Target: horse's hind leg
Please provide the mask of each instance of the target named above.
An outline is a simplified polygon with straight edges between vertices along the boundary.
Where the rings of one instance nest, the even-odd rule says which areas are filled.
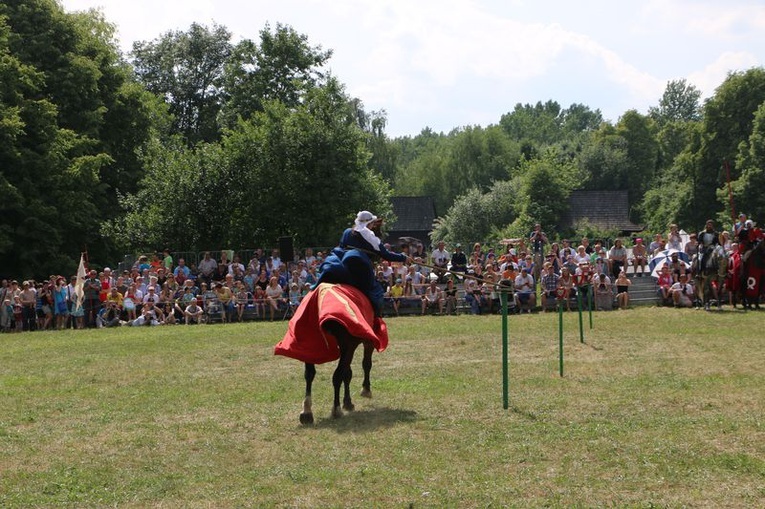
[[[366,341],[363,344],[364,348],[362,364],[364,375],[361,394],[362,397],[368,398],[372,398],[370,376],[372,365],[372,356],[374,348],[373,343]]]
[[[316,371],[314,364],[305,363],[305,370],[304,374],[306,383],[306,388],[305,397],[303,403],[303,409],[299,418],[301,424],[311,424],[314,422],[313,417],[311,395],[312,383],[315,377]]]

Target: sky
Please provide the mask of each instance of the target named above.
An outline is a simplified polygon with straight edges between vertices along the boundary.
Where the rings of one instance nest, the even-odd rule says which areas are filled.
[[[458,127],[497,124],[504,113],[511,112],[517,104],[556,101],[564,108],[576,103],[600,110],[606,120],[615,122],[630,108],[642,113],[657,105],[669,80],[685,79],[701,91],[703,100],[713,95],[728,73],[765,65],[765,3],[760,0],[539,0],[133,0],[58,0],[67,11],[99,8],[117,28],[120,47],[128,53],[134,41],[150,41],[171,30],[187,30],[192,23],[224,25],[237,39],[246,38],[257,41],[264,25],[286,24],[308,37],[309,44],[334,51],[327,68],[345,85],[348,94],[361,100],[367,111],[386,110],[388,136],[415,136],[426,127],[445,134]]]

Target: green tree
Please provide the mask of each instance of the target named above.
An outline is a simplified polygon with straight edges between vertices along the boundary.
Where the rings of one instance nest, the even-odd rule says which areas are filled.
[[[292,108],[279,101],[266,102],[264,111],[255,113],[249,121],[242,120],[217,143],[203,143],[193,148],[184,149],[177,144],[154,147],[146,156],[148,172],[140,191],[123,200],[128,213],[123,220],[111,225],[106,231],[115,231],[123,243],[136,244],[142,241],[152,243],[160,240],[185,249],[201,249],[225,245],[242,246],[273,245],[280,236],[293,236],[303,245],[335,245],[339,235],[359,210],[370,209],[386,216],[390,212],[389,187],[369,169],[364,133],[357,124],[353,106],[338,82],[331,78],[325,86],[309,90],[302,105]]]
[[[669,81],[658,106],[649,108],[649,116],[661,126],[669,122],[682,122],[699,121],[701,118],[701,108],[700,103],[701,93],[695,86],[688,84],[685,79]]]
[[[740,176],[732,185],[734,202],[739,209],[736,213],[744,212],[761,223],[765,221],[765,162],[765,102],[762,103],[755,114],[752,131],[747,143],[742,145],[735,165],[741,172]],[[718,191],[718,199],[723,203],[727,213],[721,213],[721,219],[727,219],[731,217],[731,212],[728,208],[728,189],[724,187]]]
[[[627,165],[626,170],[626,188],[629,192],[630,203],[636,213],[632,220],[640,223],[639,209],[633,207],[642,201],[645,193],[652,181],[657,168],[659,147],[655,136],[656,130],[655,123],[648,117],[633,110],[629,110],[623,114],[616,126],[616,134],[620,136],[626,140]]]
[[[268,24],[261,30],[259,44],[247,39],[241,41],[234,48],[225,66],[223,78],[226,99],[222,106],[221,121],[223,125],[231,127],[235,124],[238,117],[248,119],[256,112],[263,111],[265,102],[276,100],[291,107],[297,106],[308,91],[325,82],[326,74],[321,70],[331,57],[332,50],[325,51],[319,46],[313,46],[309,44],[307,36],[299,33],[289,26],[278,23],[273,31]]]
[[[747,143],[752,133],[755,113],[765,100],[765,68],[759,67],[744,71],[731,73],[704,105],[703,133],[702,142],[699,148],[697,173],[694,179],[693,197],[690,214],[694,226],[700,228],[707,217],[713,217],[724,210],[724,205],[716,199],[717,189],[726,186],[726,161],[730,166],[732,179],[737,180],[742,172],[737,166],[740,147]],[[746,207],[745,203],[737,206]]]
[[[114,257],[113,246],[98,234],[101,221],[117,213],[116,199],[121,183],[128,184],[139,176],[132,148],[125,147],[125,139],[139,144],[149,138],[157,109],[141,107],[149,95],[131,86],[129,69],[121,59],[113,38],[114,28],[97,12],[66,14],[54,0],[27,0],[0,4],[0,54],[2,78],[0,105],[4,146],[0,151],[1,187],[0,247],[7,262],[4,266],[15,276],[47,276],[53,273],[69,273],[75,269],[81,250],[88,249],[91,259],[97,264]],[[121,105],[129,105],[117,116]]]
[[[210,28],[193,22],[188,31],[170,31],[153,41],[140,41],[133,44],[132,61],[137,77],[146,88],[166,101],[173,116],[175,132],[182,134],[191,146],[200,141],[211,141],[219,139],[218,117],[223,101],[223,81],[224,69],[232,53],[231,34],[225,27],[214,25]]]

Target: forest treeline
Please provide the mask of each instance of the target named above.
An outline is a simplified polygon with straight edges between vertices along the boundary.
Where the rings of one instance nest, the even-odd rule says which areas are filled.
[[[390,214],[389,196],[433,196],[439,216],[433,237],[450,241],[489,240],[526,233],[534,222],[542,222],[550,234],[566,211],[568,194],[577,189],[619,189],[629,191],[632,219],[652,231],[663,231],[672,221],[694,230],[707,218],[730,219],[731,204],[757,219],[765,218],[765,69],[733,70],[710,98],[702,103],[700,90],[684,80],[671,81],[649,112],[627,111],[615,122],[606,121],[599,110],[579,103],[565,107],[553,100],[516,106],[489,126],[461,126],[442,134],[425,127],[417,136],[388,137],[385,111],[366,111],[361,100],[348,95],[340,78],[326,70],[333,53],[286,25],[264,26],[253,38],[237,40],[224,26],[192,24],[187,30],[159,34],[155,40],[136,42],[128,55],[120,52],[114,25],[97,11],[67,13],[55,0],[8,0],[0,4],[0,250],[4,276],[36,277],[73,272],[82,250],[97,264],[121,259],[123,254],[169,248],[180,251],[276,245],[277,237],[293,236],[298,245],[330,246],[359,209]]]

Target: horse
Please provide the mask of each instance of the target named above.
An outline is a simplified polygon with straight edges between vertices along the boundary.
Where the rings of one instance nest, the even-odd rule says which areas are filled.
[[[700,254],[694,255],[691,264],[691,272],[694,277],[699,283],[697,286],[698,295],[706,310],[710,310],[710,304],[712,300],[716,301],[719,310],[722,304],[720,294],[722,291],[727,272],[728,259],[722,247],[718,245],[707,251],[702,267]],[[715,298],[710,300],[710,295]]]
[[[372,355],[375,350],[382,352],[387,346],[388,340],[387,329],[383,320],[375,315],[371,302],[361,291],[352,285],[322,283],[304,297],[290,322],[288,330],[283,339],[275,346],[275,354],[293,358],[304,362],[305,394],[299,420],[302,425],[312,424],[314,420],[312,408],[312,384],[316,374],[316,365],[337,360],[337,365],[332,377],[334,399],[331,414],[332,418],[340,418],[344,411],[354,411],[354,406],[350,392],[350,383],[353,375],[351,365],[356,350],[362,344],[364,353],[362,363],[364,375],[361,396],[368,398],[372,396],[370,377],[372,365]],[[340,398],[341,385],[344,389],[342,404]]]
[[[744,307],[751,309],[753,304],[759,310],[759,299],[765,292],[765,287],[763,279],[765,276],[765,241],[759,241],[752,249],[741,256],[741,265],[740,270],[741,284],[739,286],[739,296]]]

